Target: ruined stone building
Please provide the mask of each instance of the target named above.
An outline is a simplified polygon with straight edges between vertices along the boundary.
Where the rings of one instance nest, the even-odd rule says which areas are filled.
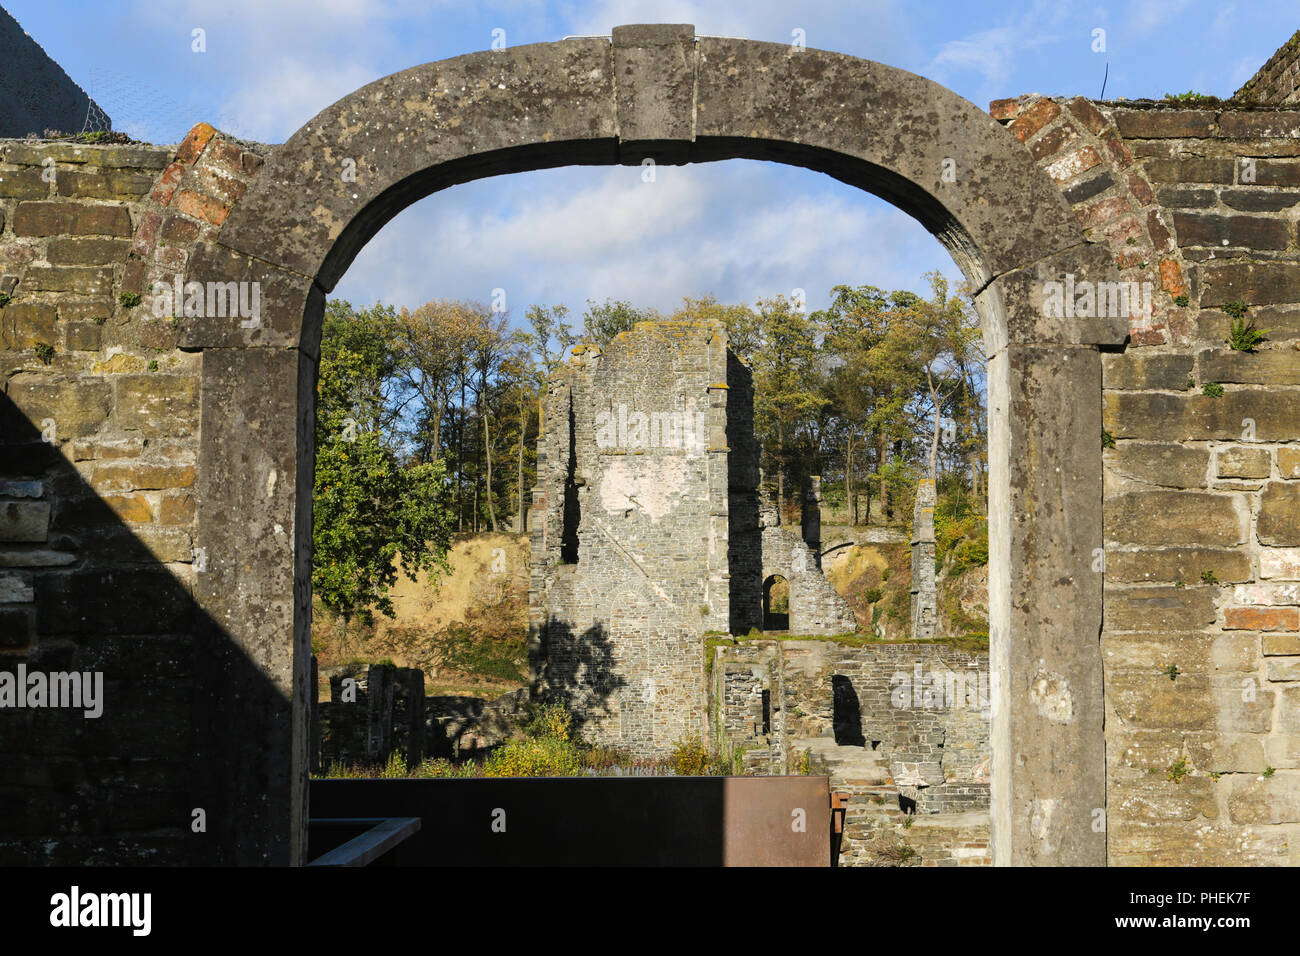
[[[587,736],[642,752],[664,751],[686,736],[706,732],[706,694],[702,638],[706,631],[743,633],[776,622],[799,634],[824,635],[854,630],[853,612],[821,574],[817,544],[778,524],[776,508],[760,506],[759,450],[753,428],[753,386],[749,370],[727,346],[726,331],[717,324],[645,322],[613,339],[606,348],[578,346],[572,360],[553,376],[543,404],[532,521],[533,564],[530,594],[533,669],[538,691],[563,697],[583,722]],[[764,619],[769,591],[779,578],[789,583],[789,620]],[[812,508],[804,529],[816,536]]]

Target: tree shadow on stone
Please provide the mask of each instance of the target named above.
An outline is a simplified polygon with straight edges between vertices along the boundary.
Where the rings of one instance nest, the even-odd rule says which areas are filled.
[[[627,685],[627,681],[615,671],[615,658],[605,625],[597,623],[579,633],[567,624],[552,621],[547,625],[542,641],[542,671],[539,683],[540,695],[546,699],[563,703],[573,717],[572,730],[577,735],[592,717],[614,715],[619,692]]]

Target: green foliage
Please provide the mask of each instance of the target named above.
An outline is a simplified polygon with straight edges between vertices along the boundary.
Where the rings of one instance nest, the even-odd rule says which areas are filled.
[[[1263,776],[1267,778],[1272,777],[1275,773],[1275,769],[1271,766],[1267,766],[1263,772]]]
[[[95,316],[92,320],[95,324],[101,326],[105,324],[107,320],[107,316]]]
[[[39,341],[33,348],[35,355],[39,359],[46,365],[51,364],[56,351],[53,345]]]
[[[119,295],[118,300],[120,305],[125,308],[133,308],[141,304],[141,295],[131,292],[124,292]]]
[[[552,702],[535,706],[531,718],[525,728],[526,735],[534,739],[564,741],[569,741],[573,717],[562,703]]]
[[[1213,105],[1219,103],[1220,99],[1214,96],[1198,93],[1190,90],[1186,92],[1177,94],[1166,94],[1164,100],[1168,102],[1174,102],[1189,105]]]
[[[670,756],[670,763],[674,771],[680,776],[705,776],[708,771],[710,755],[707,747],[698,736],[692,735],[684,740],[676,742]]]
[[[440,666],[454,670],[514,683],[522,682],[526,679],[520,672],[520,660],[525,652],[526,633],[522,631],[499,633],[485,633],[480,628],[457,622],[449,626],[439,637],[438,646]]]
[[[399,566],[414,581],[421,570],[434,575],[447,569],[446,556],[452,533],[452,516],[445,502],[446,482],[444,462],[404,463],[380,427],[384,408],[382,386],[395,361],[391,346],[392,312],[379,307],[356,314],[346,302],[331,301],[327,307],[322,340],[317,406],[313,589],[325,606],[347,617],[355,615],[369,624],[375,609],[391,617],[393,612],[388,590],[396,581]]]
[[[1258,330],[1255,326],[1253,319],[1248,322],[1244,317],[1233,318],[1231,323],[1229,335],[1227,342],[1234,351],[1252,352],[1258,344],[1264,341],[1268,330]]]
[[[884,592],[880,587],[870,587],[863,593],[863,599],[870,604],[875,604],[881,600]]]
[[[937,507],[935,517],[936,566],[941,567],[947,562],[949,576],[955,577],[970,568],[985,565],[988,561],[988,521],[978,515],[970,514],[960,518],[953,518]]]
[[[614,301],[607,298],[602,305],[588,299],[588,308],[583,317],[583,340],[593,342],[603,348],[617,335],[632,328],[637,323],[655,318],[658,314],[652,309],[638,309],[625,300]]]
[[[1221,384],[1215,383],[1206,383],[1202,388],[1202,393],[1207,396],[1212,397],[1221,397],[1224,393],[1224,388]]]
[[[390,755],[386,764],[378,776],[384,779],[406,778],[410,776],[405,758],[400,752],[394,751]]]
[[[526,777],[577,776],[582,772],[578,746],[572,741],[549,738],[533,738],[529,737],[510,741],[494,750],[484,762],[482,772],[485,777]]]
[[[1247,304],[1241,300],[1231,300],[1222,304],[1221,309],[1230,316],[1236,319],[1243,318],[1247,308]]]
[[[1171,664],[1162,672],[1169,677],[1171,681],[1176,681],[1177,677],[1181,674],[1176,664]]]
[[[157,360],[150,360],[147,366],[147,370],[151,372],[157,371],[159,367],[159,364]]]
[[[1212,570],[1205,570],[1201,573],[1200,577],[1203,582],[1207,584],[1215,584],[1219,583],[1217,577]]]
[[[1179,307],[1187,307],[1189,304],[1189,296],[1186,294],[1181,294],[1174,297],[1175,304]]]
[[[2,308],[8,304],[11,300],[11,297],[8,293],[0,292],[0,308]]]
[[[1186,776],[1191,773],[1191,767],[1189,766],[1185,757],[1179,757],[1167,770],[1166,775],[1168,780],[1178,783]]]
[[[1107,431],[1103,429],[1101,436],[1101,443],[1103,448],[1112,448],[1116,447],[1116,443],[1114,437]]]

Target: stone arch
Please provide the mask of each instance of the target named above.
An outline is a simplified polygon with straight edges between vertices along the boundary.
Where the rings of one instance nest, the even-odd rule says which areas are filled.
[[[196,585],[198,602],[293,703],[291,726],[270,715],[218,749],[233,766],[229,787],[262,787],[277,823],[263,858],[300,860],[305,831],[312,444],[315,375],[324,299],[363,245],[403,207],[441,188],[489,176],[566,165],[679,163],[751,158],[804,166],[875,193],[914,216],[940,239],[975,286],[989,362],[993,799],[993,838],[996,863],[1104,864],[1105,836],[1090,825],[1105,802],[1100,645],[1102,577],[1091,568],[1101,536],[1101,347],[1124,342],[1127,318],[1049,318],[1042,307],[1044,282],[1071,274],[1107,281],[1118,278],[1107,250],[1086,243],[1064,198],[1021,146],[987,114],[943,87],[907,72],[839,54],[736,39],[695,37],[690,24],[616,27],[611,38],[579,38],[457,57],[384,77],[330,106],[277,148],[213,240],[198,245],[189,261],[187,280],[259,282],[262,314],[255,326],[219,318],[183,319],[178,343],[203,353],[198,536],[209,566]],[[214,675],[219,694],[236,706],[239,694]]]
[[[765,576],[762,592],[763,598],[763,630],[788,630],[791,611],[791,593],[789,580],[778,571]],[[777,608],[778,596],[782,591],[786,602],[786,609],[782,612]]]

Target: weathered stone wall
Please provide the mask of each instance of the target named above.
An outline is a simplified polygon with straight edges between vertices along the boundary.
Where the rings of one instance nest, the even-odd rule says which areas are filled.
[[[544,405],[535,503],[533,588],[529,599],[537,638],[533,659],[539,691],[566,698],[588,737],[645,752],[662,751],[688,736],[704,732],[703,632],[762,623],[763,581],[778,574],[789,582],[790,627],[806,634],[840,634],[856,627],[851,609],[821,574],[818,552],[790,529],[773,526],[771,515],[757,509],[759,447],[753,439],[752,378],[727,347],[725,330],[718,324],[650,322],[617,336],[605,349],[580,345],[573,360],[552,380]]]
[[[203,860],[212,845],[191,831],[191,810],[205,808],[215,829],[221,809],[203,783],[222,769],[193,755],[211,751],[210,721],[232,720],[204,709],[201,692],[213,648],[195,643],[200,622],[191,591],[204,559],[193,550],[199,431],[200,354],[176,349],[173,325],[123,295],[148,295],[150,281],[183,271],[190,243],[211,234],[262,159],[205,127],[198,127],[179,147],[134,145],[94,146],[0,141],[0,290],[7,298],[0,310],[0,443],[0,632],[1,670],[103,672],[105,682],[103,715],[90,720],[74,709],[0,710],[0,803],[0,860],[10,862]],[[244,687],[249,705],[258,697],[262,679],[250,674]]]
[[[533,663],[540,691],[566,699],[589,739],[617,744],[636,752],[662,752],[678,740],[704,731],[705,697],[700,641],[704,630],[726,629],[729,621],[726,433],[727,349],[723,330],[699,324],[645,323],[611,341],[605,350],[583,349],[552,384],[544,409],[535,506],[543,513],[533,532],[534,586],[529,600],[540,629]]]
[[[877,751],[886,761],[894,784],[924,812],[956,812],[987,807],[990,764],[988,656],[956,649],[944,644],[871,644],[856,646],[829,641],[793,640],[748,640],[712,648],[711,724],[714,734],[745,750],[747,763],[768,773],[789,773],[793,758],[809,740],[832,738],[837,745]]]
[[[802,162],[884,193],[937,231],[971,275],[992,280],[980,300],[995,335],[999,460],[1017,500],[999,503],[993,540],[1017,546],[994,559],[991,616],[1013,639],[995,666],[1006,677],[1006,727],[1037,730],[1011,747],[1001,845],[1023,862],[1098,861],[1102,821],[1111,863],[1300,863],[1300,629],[1297,453],[1300,449],[1300,274],[1295,233],[1300,199],[1300,113],[1266,109],[1184,109],[1028,97],[992,105],[1023,150],[949,93],[919,78],[843,56],[692,35],[688,27],[627,28],[612,45],[592,38],[469,56],[391,76],[341,102],[282,148],[246,146],[198,126],[179,148],[0,143],[0,316],[4,385],[0,619],[5,668],[103,670],[104,716],[50,708],[0,712],[0,857],[4,860],[289,862],[300,858],[306,746],[306,594],[290,582],[307,580],[314,341],[321,302],[357,248],[405,198],[472,177],[566,162],[635,162],[660,148],[700,161],[734,156]],[[681,733],[703,677],[672,662],[699,659],[688,633],[730,624],[734,598],[719,575],[733,546],[721,515],[737,479],[704,456],[626,455],[623,470],[680,468],[695,500],[680,511],[692,530],[643,552],[681,557],[661,595],[639,581],[623,539],[657,534],[644,506],[606,509],[601,477],[544,472],[539,494],[579,505],[578,558],[599,548],[617,575],[587,581],[581,562],[534,575],[534,586],[569,589],[580,612],[566,675],[610,699],[609,730],[627,715],[631,743],[659,747]],[[1123,352],[1106,317],[1062,321],[1022,294],[1061,260],[1152,284],[1152,312],[1132,315]],[[258,328],[220,318],[153,319],[118,299],[183,270],[206,279],[262,278],[265,318]],[[1098,460],[1105,463],[1105,546],[1092,564],[1104,580],[1106,800],[1099,797],[1094,645],[1088,636],[1096,605],[1084,562],[1096,531],[1089,508]],[[714,369],[689,369],[694,405],[708,412],[713,445],[724,448],[731,379],[721,349]],[[1070,423],[1093,425],[1097,343],[1105,347],[1103,426],[1114,448],[1080,446]],[[1231,312],[1243,307],[1270,339],[1249,355],[1225,347]],[[617,361],[645,367],[636,395],[664,399],[655,384],[673,349],[636,357],[631,349]],[[616,648],[607,636],[625,621],[653,636],[653,646]],[[615,687],[616,666],[628,661],[665,684]],[[546,523],[534,554],[562,551],[563,515]],[[569,391],[575,410],[595,411],[598,391],[576,375]],[[391,149],[394,123],[420,130],[420,149]],[[1066,781],[1050,772],[1064,750],[1088,765]],[[341,180],[337,163],[345,156],[370,156],[355,183]],[[958,180],[936,184],[951,140]],[[1063,195],[1090,245],[1056,215]],[[843,124],[836,107],[869,113],[872,124]],[[190,830],[192,809],[207,810],[207,833]],[[575,438],[590,445],[590,420],[575,420]],[[895,128],[899,137],[860,136],[861,128]]]
[[[326,773],[336,764],[344,766],[384,766],[392,754],[399,753],[411,768],[426,755],[426,721],[423,671],[415,668],[399,668],[384,664],[372,664],[367,667],[342,668],[329,675],[330,700],[316,702],[313,718],[319,725],[313,738],[318,748],[312,755],[312,772]]]
[[[1300,111],[1195,109],[1026,97],[991,107],[1057,182],[1089,235],[1108,244],[1125,277],[1153,284],[1152,315],[1133,317],[1127,350],[1103,357],[1104,427],[1114,446],[1102,450],[1105,467],[1105,661],[1109,860],[1116,864],[1300,863],[1300,470],[1300,253],[1295,236],[1300,210]],[[1227,343],[1233,314],[1244,306],[1244,318],[1269,332],[1256,352],[1233,351]],[[1175,783],[1168,772],[1182,760],[1192,773]]]
[[[1287,43],[1282,46],[1246,84],[1234,94],[1234,99],[1244,102],[1275,106],[1291,105],[1300,102],[1300,30]]]

